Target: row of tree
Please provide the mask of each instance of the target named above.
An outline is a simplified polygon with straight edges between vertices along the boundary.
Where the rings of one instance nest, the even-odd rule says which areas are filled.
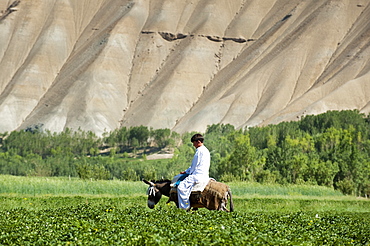
[[[214,125],[208,128],[206,133],[208,146],[215,152],[213,160],[214,164],[213,175],[218,175],[222,180],[229,181],[237,179],[261,182],[292,183],[296,184],[305,183],[321,185],[337,188],[346,194],[352,194],[360,196],[370,196],[370,118],[356,111],[331,111],[324,114],[313,116],[307,116],[296,122],[284,122],[277,125],[271,125],[263,127],[253,127],[246,130],[234,131],[231,126]]]
[[[356,111],[330,111],[320,115],[303,117],[300,121],[236,130],[232,125],[217,124],[209,126],[205,133],[205,144],[211,152],[211,163],[210,176],[222,181],[231,181],[238,180],[264,183],[297,184],[307,183],[333,187],[347,194],[362,196],[370,196],[370,117]],[[131,180],[169,178],[188,167],[195,151],[189,140],[193,133],[178,134],[167,129],[153,129],[143,126],[128,128],[124,127],[98,137],[92,132],[66,130],[60,133],[52,133],[39,128],[2,134],[0,153],[0,173],[17,175],[62,176],[77,176],[87,179],[120,179]],[[145,161],[145,154],[154,148],[158,150],[168,147],[174,148],[174,157],[168,160]],[[143,154],[140,160],[131,157]]]

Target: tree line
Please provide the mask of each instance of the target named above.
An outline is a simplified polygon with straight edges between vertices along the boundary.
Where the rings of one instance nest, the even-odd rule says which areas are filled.
[[[205,134],[205,144],[211,153],[211,162],[210,175],[220,181],[247,181],[263,183],[296,184],[312,184],[333,187],[347,194],[362,196],[370,196],[370,117],[360,113],[356,110],[330,111],[316,116],[310,115],[303,117],[298,121],[285,122],[275,125],[238,129],[228,124],[217,124],[208,126]],[[60,133],[53,133],[36,126],[25,130],[1,134],[0,139],[0,173],[15,175],[59,176],[70,176],[88,179],[117,179],[132,180],[170,178],[189,166],[194,153],[190,138],[194,132],[185,133],[181,135],[168,129],[154,129],[142,126],[128,128],[124,127],[105,134],[98,138],[93,132],[75,131],[68,129]],[[166,160],[146,160],[146,155],[165,148],[173,148],[174,158]]]

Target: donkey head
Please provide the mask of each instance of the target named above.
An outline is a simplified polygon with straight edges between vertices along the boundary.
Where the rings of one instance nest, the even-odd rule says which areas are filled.
[[[151,209],[153,209],[155,206],[160,200],[162,196],[162,194],[154,182],[152,181],[143,180],[143,182],[149,185],[147,192],[148,198],[148,207]]]

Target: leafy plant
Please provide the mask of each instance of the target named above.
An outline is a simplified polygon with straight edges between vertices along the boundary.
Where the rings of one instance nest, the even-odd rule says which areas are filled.
[[[172,206],[160,208],[150,211],[142,206],[119,207],[115,204],[110,205],[106,203],[82,203],[74,205],[35,211],[21,208],[0,211],[0,245],[57,245],[61,244],[84,245],[213,245],[298,245],[302,244],[319,245],[344,245],[351,244],[366,245],[370,238],[369,221],[370,213],[344,213],[328,212],[319,214],[302,212],[282,213],[259,212],[247,213],[241,211],[230,213],[202,210],[192,213],[187,213]]]

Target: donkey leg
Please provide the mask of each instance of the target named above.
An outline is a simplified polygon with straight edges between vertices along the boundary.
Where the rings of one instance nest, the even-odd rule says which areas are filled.
[[[222,211],[226,211],[229,212],[229,211],[226,206],[227,204],[227,200],[225,201],[226,200],[222,200],[221,202],[218,210]]]
[[[223,198],[221,199],[219,208],[218,210],[229,212],[231,211],[228,208],[227,210],[227,205],[229,194],[229,192],[226,192]]]

